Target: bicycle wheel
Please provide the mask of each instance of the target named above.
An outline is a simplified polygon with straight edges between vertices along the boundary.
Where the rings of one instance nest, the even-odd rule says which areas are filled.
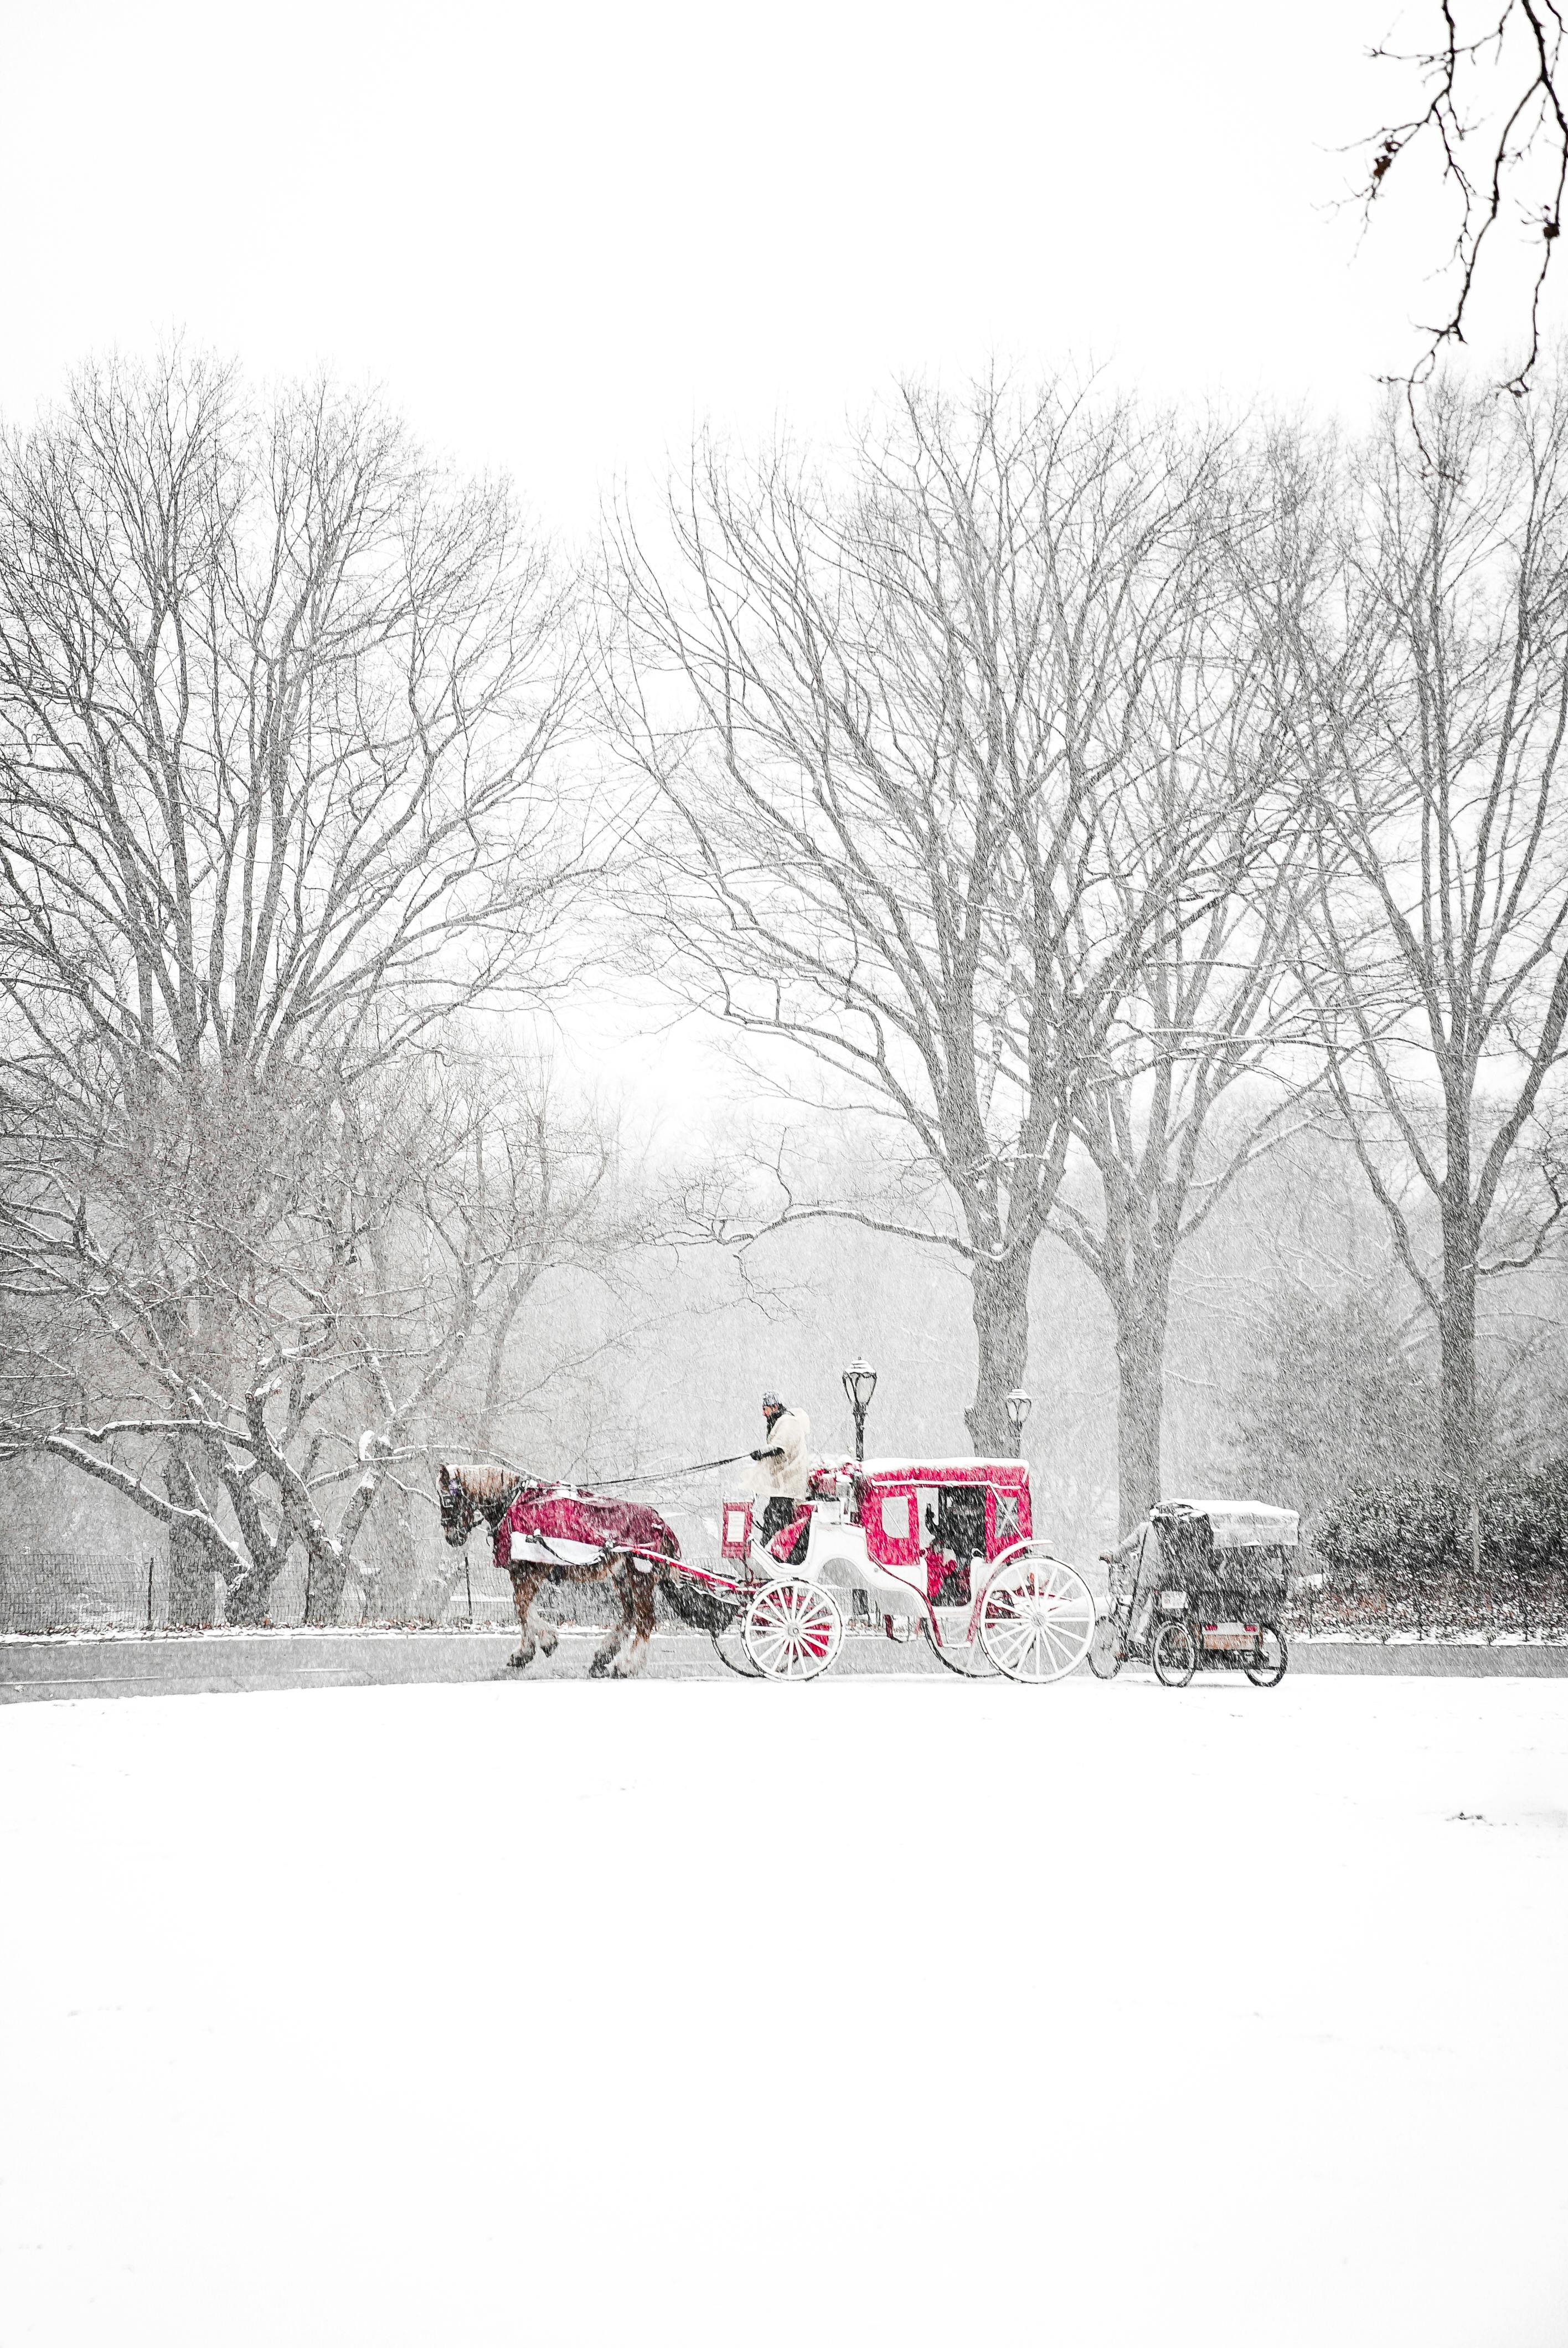
[[[1197,1642],[1191,1626],[1183,1621],[1168,1621],[1160,1627],[1153,1643],[1153,1660],[1155,1673],[1162,1684],[1171,1687],[1182,1687],[1189,1684],[1195,1671],[1197,1659]]]
[[[1099,1679],[1107,1682],[1114,1678],[1125,1659],[1125,1651],[1119,1625],[1110,1617],[1102,1617],[1096,1622],[1088,1652],[1088,1660],[1091,1671]]]
[[[1277,1625],[1266,1624],[1260,1627],[1258,1660],[1245,1663],[1245,1673],[1255,1685],[1261,1687],[1276,1686],[1285,1675],[1288,1661],[1288,1653],[1285,1634]]]

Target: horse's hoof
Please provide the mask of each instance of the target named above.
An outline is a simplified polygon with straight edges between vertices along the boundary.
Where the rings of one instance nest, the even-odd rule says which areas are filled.
[[[588,1677],[598,1679],[612,1674],[612,1663],[610,1657],[597,1653],[589,1664]]]
[[[507,1656],[507,1669],[514,1672],[520,1672],[526,1669],[533,1659],[533,1652],[524,1653],[515,1651]]]
[[[557,1636],[550,1634],[540,1638],[538,1643],[539,1650],[548,1659],[553,1656],[556,1652],[559,1642]]]

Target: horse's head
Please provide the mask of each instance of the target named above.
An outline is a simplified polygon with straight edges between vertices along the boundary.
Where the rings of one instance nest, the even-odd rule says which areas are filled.
[[[516,1472],[494,1466],[452,1466],[443,1463],[437,1468],[440,1522],[446,1543],[460,1549],[481,1519],[492,1531],[528,1478]]]
[[[462,1547],[477,1519],[477,1503],[468,1489],[461,1468],[443,1463],[437,1467],[438,1504],[441,1527],[445,1540],[450,1546]]]

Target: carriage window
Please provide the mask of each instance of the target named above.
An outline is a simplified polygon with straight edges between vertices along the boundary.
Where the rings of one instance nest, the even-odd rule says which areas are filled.
[[[1019,1501],[1017,1494],[998,1492],[995,1502],[995,1536],[999,1547],[1015,1541],[1019,1535]]]
[[[892,1540],[906,1541],[911,1537],[911,1496],[906,1493],[884,1495],[881,1503],[881,1529],[884,1535]]]

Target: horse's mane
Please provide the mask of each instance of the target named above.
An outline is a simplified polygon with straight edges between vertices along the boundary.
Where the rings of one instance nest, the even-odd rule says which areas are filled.
[[[447,1464],[445,1471],[451,1481],[457,1484],[477,1502],[482,1503],[497,1501],[537,1479],[521,1471],[493,1464]]]

